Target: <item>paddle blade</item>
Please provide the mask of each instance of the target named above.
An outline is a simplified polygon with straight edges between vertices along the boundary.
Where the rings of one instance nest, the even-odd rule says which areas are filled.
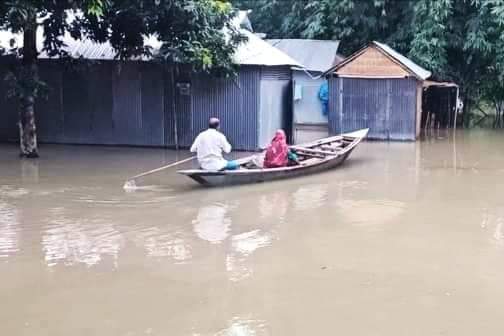
[[[126,181],[123,187],[124,190],[133,190],[137,188],[137,186],[134,179],[131,179]]]

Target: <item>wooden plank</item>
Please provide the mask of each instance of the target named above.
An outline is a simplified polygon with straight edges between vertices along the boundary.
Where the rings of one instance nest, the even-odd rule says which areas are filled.
[[[326,157],[326,155],[311,153],[301,152],[297,152],[296,155],[304,157],[307,157],[311,159],[311,158],[315,158],[322,159]],[[306,158],[303,162],[307,160]]]
[[[309,166],[317,163],[321,161],[320,160],[319,158],[311,158],[300,162],[300,165],[303,166]]]
[[[339,154],[334,152],[328,151],[318,150],[314,149],[296,146],[290,146],[290,148],[297,152],[303,152],[316,154],[325,155],[337,155]]]
[[[298,145],[298,146],[305,147],[315,147],[324,144],[326,144],[341,141],[343,140],[343,136],[339,135],[335,136],[334,136],[322,139],[307,143]]]
[[[374,75],[376,76],[370,75],[340,75],[337,77],[346,78],[351,78],[370,79],[401,79],[406,78],[409,76],[399,75],[395,76],[391,75]]]
[[[396,61],[389,56],[385,52],[372,45],[366,48],[360,55],[334,72],[339,76],[351,76],[384,77],[391,78],[392,76],[399,77],[405,77],[411,75],[409,71]]]
[[[335,151],[339,150],[343,145],[342,143],[333,143],[335,144],[327,145],[321,145],[320,147],[322,150]]]

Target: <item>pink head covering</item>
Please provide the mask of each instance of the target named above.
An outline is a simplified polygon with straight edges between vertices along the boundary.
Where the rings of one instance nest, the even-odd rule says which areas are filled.
[[[266,168],[285,167],[288,163],[288,147],[286,141],[286,136],[283,130],[280,129],[276,131],[275,136],[272,140],[271,144],[267,148],[264,161],[264,167]]]

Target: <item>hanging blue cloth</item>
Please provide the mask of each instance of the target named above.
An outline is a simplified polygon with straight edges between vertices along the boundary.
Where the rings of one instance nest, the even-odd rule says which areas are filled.
[[[327,116],[328,114],[328,104],[329,100],[328,83],[326,80],[320,87],[319,91],[318,96],[321,101],[322,105],[322,112],[324,116]]]

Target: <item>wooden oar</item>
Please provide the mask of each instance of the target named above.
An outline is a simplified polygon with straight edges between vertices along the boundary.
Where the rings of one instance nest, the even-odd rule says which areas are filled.
[[[125,189],[135,187],[136,185],[135,180],[142,177],[173,167],[192,160],[196,158],[196,156],[193,156],[188,158],[172,163],[168,165],[157,168],[137,175],[130,178],[125,182],[124,187]]]

